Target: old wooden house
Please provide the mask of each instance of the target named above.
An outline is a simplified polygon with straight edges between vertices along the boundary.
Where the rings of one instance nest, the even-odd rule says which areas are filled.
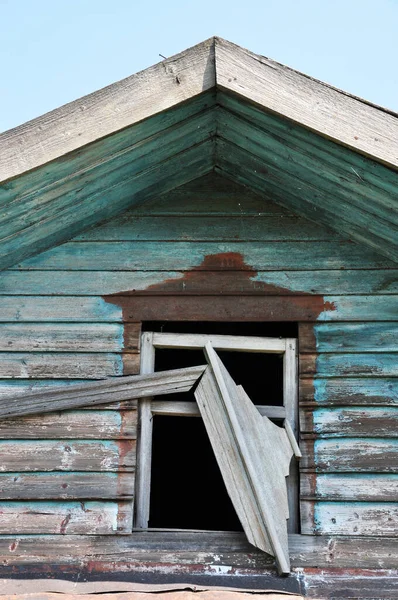
[[[216,37],[146,70],[0,135],[0,417],[0,592],[100,592],[225,588],[287,593],[312,597],[398,597],[398,473],[397,264],[398,116]]]

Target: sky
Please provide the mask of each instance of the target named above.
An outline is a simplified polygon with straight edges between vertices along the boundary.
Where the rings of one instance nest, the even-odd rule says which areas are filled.
[[[168,57],[212,36],[217,35],[379,105],[398,111],[398,0],[203,0],[197,1],[157,0],[0,0],[0,22],[2,26],[0,40],[0,132],[12,128],[57,107],[141,70],[161,60],[159,54]]]

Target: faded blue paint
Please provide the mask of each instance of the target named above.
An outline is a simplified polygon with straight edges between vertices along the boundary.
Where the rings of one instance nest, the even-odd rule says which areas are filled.
[[[332,404],[334,397],[338,394],[341,403],[350,403],[350,397],[354,396],[358,399],[355,404],[366,405],[366,402],[372,402],[376,404],[398,404],[398,379],[389,378],[351,378],[329,379],[315,378],[313,381],[315,402],[321,405],[328,404]]]
[[[397,355],[394,353],[370,353],[318,354],[316,361],[316,375],[323,377],[347,377],[356,376],[373,377],[398,376],[398,366]]]

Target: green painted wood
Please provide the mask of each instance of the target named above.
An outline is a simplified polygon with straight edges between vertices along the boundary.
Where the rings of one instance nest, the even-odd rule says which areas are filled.
[[[101,323],[88,324],[84,323],[17,323],[0,324],[0,352],[24,351],[37,352],[44,351],[65,352],[120,352],[124,350],[124,329],[121,324]],[[134,348],[130,345],[125,349],[130,351],[138,348],[138,338]]]
[[[395,194],[387,193],[378,186],[375,190],[369,182],[364,182],[355,170],[350,173],[341,174],[334,164],[331,169],[315,150],[311,152],[311,146],[307,144],[307,152],[303,152],[285,138],[280,138],[266,130],[259,128],[256,122],[242,119],[220,109],[217,113],[220,137],[238,146],[260,158],[267,164],[275,166],[279,169],[279,175],[282,180],[288,174],[300,181],[306,182],[319,190],[323,190],[330,197],[334,198],[344,210],[355,209],[356,220],[366,219],[367,224],[372,225],[371,217],[379,217],[386,220],[386,224],[391,223],[398,224],[398,220],[395,215],[391,213],[396,207]]]
[[[301,468],[313,470],[317,472],[332,473],[356,472],[361,473],[398,473],[398,440],[386,438],[332,438],[330,439],[302,439],[300,445],[302,453]]]
[[[315,325],[314,330],[316,341],[316,350],[320,352],[394,352],[398,352],[398,315],[396,315],[396,323],[386,322],[377,323],[367,322],[342,324],[338,323],[328,324],[324,323]]]
[[[295,216],[292,212],[277,204],[263,194],[259,194],[230,180],[225,179],[213,172],[195,179],[182,186],[175,188],[166,194],[158,195],[144,203],[134,208],[131,212],[137,216],[174,216],[179,215],[202,216],[240,216],[244,215],[257,216]]]
[[[380,353],[350,353],[307,355],[303,355],[300,360],[300,371],[303,376],[332,377],[394,377],[398,375],[398,362],[396,353]]]
[[[386,502],[382,503],[372,502],[317,502],[301,501],[301,511],[309,517],[303,519],[302,534],[326,535],[330,534],[343,535],[382,536],[396,535],[398,527],[398,505],[393,502]]]
[[[171,109],[161,113],[82,148],[20,177],[6,182],[0,188],[0,200],[3,206],[19,197],[27,197],[36,194],[44,186],[48,187],[70,177],[73,173],[89,169],[94,166],[110,159],[114,156],[127,150],[133,145],[150,138],[155,135],[165,131],[194,116],[199,114],[215,105],[215,92],[208,92]]]
[[[10,419],[4,419],[0,421],[0,439],[94,439],[137,439],[137,410],[127,411],[87,410],[76,410],[25,417]]]
[[[49,217],[56,211],[64,211],[71,207],[95,197],[100,193],[105,194],[107,190],[126,179],[130,179],[166,160],[208,139],[214,132],[212,125],[212,119],[209,113],[205,112],[190,120],[151,137],[145,144],[139,142],[108,159],[96,163],[90,168],[72,175],[53,187],[45,187],[36,194],[17,199],[4,209],[0,226],[0,238],[7,237],[36,223],[45,229]]]
[[[53,322],[76,323],[84,322],[97,324],[104,323],[116,323],[122,321],[122,309],[106,301],[102,298],[94,295],[85,297],[77,296],[62,296],[61,285],[67,283],[62,279],[58,282],[60,296],[50,296],[51,292],[57,284],[57,274],[49,276],[45,273],[46,277],[42,279],[42,284],[38,281],[32,282],[32,288],[36,289],[39,295],[28,296],[0,296],[0,322],[15,322],[20,323],[27,322],[34,323]],[[86,277],[77,277],[74,273],[74,287],[78,289],[78,282],[79,278],[83,287]],[[21,272],[19,278],[21,288],[25,279]],[[99,325],[98,331],[105,332],[104,325]],[[24,293],[30,293],[28,286]],[[108,338],[113,326],[108,331]],[[117,328],[113,330],[116,335]],[[96,328],[92,326],[91,331]]]
[[[314,499],[334,501],[373,501],[377,502],[392,501],[396,500],[398,485],[398,475],[390,474],[367,474],[359,473],[337,474],[318,474],[316,478],[310,473],[302,473],[300,480],[301,497],[305,499]]]
[[[262,112],[247,103],[221,93],[217,99],[228,111],[226,116],[224,109],[218,112],[217,119],[222,121],[223,114],[229,123],[219,122],[220,136],[228,136],[226,129],[232,120],[237,123],[235,140],[237,144],[246,147],[250,136],[249,131],[255,131],[259,149],[271,144],[273,148],[267,155],[268,162],[275,154],[275,145],[285,158],[277,163],[280,173],[285,177],[284,169],[297,168],[297,176],[300,183],[300,200],[306,200],[300,209],[300,203],[291,204],[288,197],[282,203],[304,216],[311,217],[311,208],[321,208],[322,195],[306,193],[302,184],[307,176],[309,181],[315,181],[318,173],[322,173],[323,182],[328,183],[328,189],[337,184],[336,204],[340,216],[345,215],[339,229],[330,219],[332,212],[327,215],[319,214],[317,220],[335,228],[338,232],[343,232],[366,244],[366,236],[370,227],[380,234],[379,251],[397,260],[397,234],[395,217],[397,180],[395,172],[317,135],[300,126],[294,125],[276,116]],[[376,225],[372,215],[385,214],[385,220],[379,220]],[[322,189],[322,179],[316,179],[316,185]],[[363,223],[357,226],[364,208]],[[371,243],[377,248],[377,235]],[[352,214],[348,214],[349,205],[354,207]],[[293,184],[292,190],[298,189]]]
[[[350,437],[354,436],[369,437],[387,437],[391,438],[398,437],[398,407],[368,407],[364,406],[350,407],[349,406],[336,408],[326,407],[317,409],[309,408],[300,411],[300,431],[303,433],[316,433],[318,437],[326,436],[329,437]]]
[[[325,406],[391,406],[398,405],[398,378],[373,378],[369,377],[363,378],[341,378],[331,379],[319,377],[313,380],[308,380],[304,379],[300,381],[300,401],[303,405],[306,404]]]
[[[3,257],[0,261],[0,268],[6,268],[29,256],[33,255],[73,237],[87,228],[101,221],[112,217],[121,212],[133,204],[142,202],[156,194],[165,192],[194,178],[210,171],[212,167],[213,141],[208,139],[202,143],[195,145],[189,149],[155,164],[137,174],[115,182],[105,193],[103,189],[79,202],[75,202],[63,211],[49,212],[44,224],[40,221],[17,234],[6,238],[2,247]]]
[[[322,227],[306,220],[295,217],[265,216],[239,216],[231,217],[227,215],[222,216],[201,218],[181,215],[177,218],[152,216],[148,217],[137,217],[133,210],[128,213],[74,238],[74,241],[168,241],[231,241],[299,241],[342,240],[344,239]]]
[[[134,474],[130,473],[92,472],[42,472],[33,473],[16,472],[12,473],[0,473],[0,500],[46,500],[57,499],[61,500],[86,499],[98,499],[102,500],[124,498],[132,498],[134,494]]]
[[[265,245],[258,242],[247,243],[241,242],[205,242],[201,243],[179,242],[159,244],[155,242],[70,242],[20,263],[20,269],[59,270],[156,270],[160,268],[167,270],[187,269],[203,264],[206,258],[215,255],[225,254],[224,269],[236,269],[236,261],[228,265],[228,253],[240,254],[246,264],[257,270],[291,270],[304,269],[308,270],[350,268],[366,269],[373,268],[394,268],[394,263],[369,250],[363,249],[358,245],[347,242],[270,242]],[[203,265],[205,270],[215,270],[211,266]]]
[[[353,172],[352,167],[357,170],[365,184],[393,194],[397,186],[394,172],[380,163],[370,160],[361,154],[353,152],[347,148],[294,123],[271,113],[263,111],[233,95],[227,94],[219,90],[217,94],[217,103],[222,107],[232,113],[237,115],[251,123],[256,123],[257,127],[276,137],[284,142],[288,147],[292,146],[303,154],[313,156],[318,159],[322,157],[324,164],[329,166],[329,171],[334,170],[342,175],[345,175],[348,181],[357,183],[358,176]]]
[[[136,440],[121,440],[117,441],[109,440],[39,440],[0,440],[0,449],[2,460],[0,467],[1,472],[37,472],[60,471],[102,472],[134,471],[136,458]]]
[[[0,352],[0,378],[29,378],[80,379],[98,379],[113,376],[136,373],[139,371],[139,354],[127,354],[123,360],[119,353],[88,353],[84,352],[78,353],[63,352],[55,353],[48,352],[44,353],[40,352]]]
[[[140,291],[169,280],[180,281],[180,292],[200,293],[205,282],[198,274],[192,279],[186,279],[184,271],[85,271],[83,278],[80,272],[66,271],[52,271],[50,277],[48,271],[9,271],[3,272],[0,278],[0,320],[29,320],[26,314],[32,314],[32,320],[48,320],[58,320],[57,314],[64,314],[64,321],[121,321],[121,312],[116,306],[108,305],[100,298],[95,297],[119,292],[135,290]],[[258,284],[264,283],[277,287],[281,295],[297,292],[325,295],[325,300],[330,308],[319,315],[319,320],[333,320],[341,315],[344,320],[378,320],[395,320],[396,302],[394,295],[398,294],[398,271],[382,269],[368,270],[341,270],[294,271],[259,271],[249,278],[250,293],[273,294],[272,286],[269,290]],[[223,276],[230,293],[236,293],[236,271]],[[53,296],[62,296],[65,303],[65,310],[58,299]],[[89,301],[82,296],[93,296]],[[68,301],[67,296],[77,297]],[[368,294],[383,294],[376,297]],[[36,301],[37,309],[33,306]]]
[[[316,188],[304,182],[297,183],[295,179],[287,175],[281,177],[278,169],[269,165],[265,165],[264,161],[237,146],[218,138],[217,143],[217,172],[234,180],[238,183],[246,185],[259,192],[266,194],[287,208],[311,220],[321,223],[338,231],[346,237],[353,239],[364,247],[370,246],[396,263],[398,260],[397,249],[394,239],[394,231],[389,227],[389,238],[393,237],[391,241],[357,225],[355,220],[351,221],[346,220],[344,210],[338,212],[332,208],[336,203],[330,196],[325,196],[325,202],[318,202],[322,197],[322,193]],[[301,195],[291,192],[299,186]],[[289,179],[289,185],[285,184]]]
[[[39,501],[31,501],[7,502],[1,501],[0,506],[0,534],[12,534],[16,533],[25,534],[75,534],[106,535],[127,533],[131,532],[132,524],[132,504],[127,502],[77,502],[55,501],[51,502]]]

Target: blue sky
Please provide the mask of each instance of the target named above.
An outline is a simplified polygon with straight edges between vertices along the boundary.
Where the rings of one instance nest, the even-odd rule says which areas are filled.
[[[0,0],[0,21],[2,25],[0,40],[0,131],[8,129],[158,62],[159,54],[170,56],[213,35],[218,35],[373,102],[398,111],[398,0],[202,0],[195,2],[170,0]]]

